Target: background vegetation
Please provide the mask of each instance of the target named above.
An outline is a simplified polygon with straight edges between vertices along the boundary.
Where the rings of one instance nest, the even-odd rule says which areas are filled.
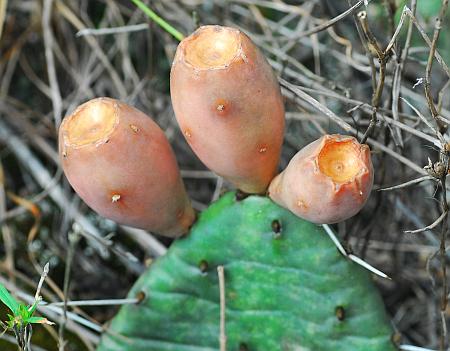
[[[448,347],[445,323],[449,319],[447,276],[448,257],[445,248],[447,231],[446,177],[448,166],[447,125],[450,121],[449,71],[444,62],[450,62],[450,34],[446,0],[373,0],[369,2],[320,0],[298,1],[233,0],[215,1],[179,0],[175,1],[153,0],[148,2],[154,10],[182,33],[189,34],[199,25],[212,23],[238,27],[245,31],[265,53],[281,80],[286,103],[286,134],[281,167],[303,146],[325,133],[344,132],[365,139],[371,147],[375,166],[375,188],[369,202],[359,215],[334,227],[345,247],[390,276],[391,280],[374,277],[382,293],[386,307],[402,343],[443,350]],[[171,244],[168,240],[117,225],[94,214],[75,196],[59,168],[56,138],[60,120],[82,102],[97,96],[110,96],[127,102],[151,115],[165,131],[175,150],[189,194],[197,210],[202,210],[228,188],[228,184],[205,168],[188,147],[175,122],[169,96],[169,71],[178,41],[148,19],[130,0],[0,0],[0,86],[0,282],[24,302],[31,303],[44,265],[50,262],[50,271],[41,293],[45,301],[122,299],[141,272]],[[35,326],[32,342],[37,350],[75,350],[93,350],[103,327],[118,309],[107,301],[105,306],[69,306],[65,315],[60,305],[38,307],[39,314],[59,324],[55,326]],[[1,350],[16,350],[14,337],[7,332],[0,341]],[[419,178],[422,182],[388,191],[378,190]],[[405,4],[412,16],[405,15],[402,29],[396,33]],[[0,315],[1,320],[7,320],[5,307]],[[315,100],[305,100],[305,93]],[[423,228],[417,232],[404,232]]]

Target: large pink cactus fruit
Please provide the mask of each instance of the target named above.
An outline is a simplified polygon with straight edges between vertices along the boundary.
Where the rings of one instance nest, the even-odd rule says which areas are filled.
[[[361,210],[369,196],[373,183],[373,169],[369,146],[360,144],[354,137],[338,135],[326,135],[311,143],[299,151],[289,163],[285,170],[272,181],[269,188],[269,195],[275,202],[288,209],[298,216],[314,223],[325,224],[340,222],[353,216]]]
[[[171,96],[176,118],[187,141],[197,155],[206,166],[232,183],[238,188],[249,193],[263,193],[275,175],[279,161],[284,131],[284,107],[278,82],[270,66],[262,54],[249,38],[239,30],[220,26],[203,26],[179,44],[171,71]]]
[[[162,130],[148,116],[134,108],[116,100],[108,98],[98,98],[87,102],[80,106],[69,116],[64,119],[59,132],[59,148],[62,165],[69,182],[82,199],[93,209],[101,215],[119,223],[150,230],[160,234],[175,237],[187,232],[195,217],[194,213],[182,182],[174,154]]]

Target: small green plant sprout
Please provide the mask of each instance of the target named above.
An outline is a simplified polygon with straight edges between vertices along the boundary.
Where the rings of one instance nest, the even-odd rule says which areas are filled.
[[[153,21],[157,24],[168,33],[170,34],[179,41],[183,40],[184,39],[184,35],[172,26],[157,14],[145,4],[140,0],[130,0],[140,9]]]
[[[31,350],[30,345],[32,333],[32,324],[41,324],[54,325],[54,323],[46,319],[48,318],[33,316],[39,304],[42,300],[42,296],[40,296],[40,290],[49,270],[49,265],[48,262],[45,266],[38,285],[34,301],[32,305],[26,305],[23,303],[16,300],[0,282],[0,300],[8,307],[12,314],[8,314],[8,321],[0,323],[4,330],[2,334],[9,330],[14,332],[20,351],[26,351]]]

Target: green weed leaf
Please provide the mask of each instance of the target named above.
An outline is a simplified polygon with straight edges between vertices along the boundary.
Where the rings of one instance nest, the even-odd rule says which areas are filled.
[[[17,314],[19,309],[20,303],[15,300],[5,287],[1,284],[0,285],[0,300],[14,313],[12,314]]]
[[[140,0],[131,0],[134,4],[142,10],[147,16],[175,38],[180,41],[184,39],[184,35],[172,26],[162,18]]]

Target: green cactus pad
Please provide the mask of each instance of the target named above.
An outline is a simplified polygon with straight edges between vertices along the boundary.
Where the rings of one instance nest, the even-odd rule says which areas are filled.
[[[158,259],[138,281],[128,296],[133,297],[143,291],[146,297],[140,304],[123,306],[103,336],[98,351],[219,351],[220,305],[217,266],[223,264],[225,272],[227,351],[388,351],[396,349],[391,340],[391,329],[381,300],[368,272],[343,257],[321,227],[300,219],[265,197],[252,196],[237,202],[234,193],[228,193],[202,213],[188,236],[176,241],[165,256]]]

